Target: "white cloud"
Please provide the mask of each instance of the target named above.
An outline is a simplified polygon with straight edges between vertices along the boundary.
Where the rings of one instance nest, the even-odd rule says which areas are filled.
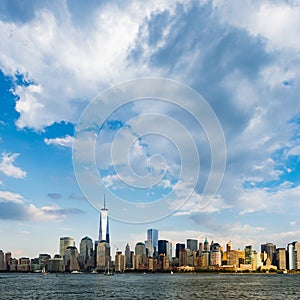
[[[194,192],[190,198],[184,203],[174,215],[176,216],[187,215],[191,215],[191,214],[200,212],[201,213],[214,213],[219,212],[223,210],[231,208],[231,205],[227,204],[220,196],[221,195],[217,195],[213,197],[210,195],[205,195],[203,198],[201,195]],[[177,208],[179,204],[184,200],[182,199],[174,201],[171,205],[171,208]],[[175,192],[178,193],[178,191]]]
[[[19,98],[16,104],[16,110],[21,114],[16,123],[20,128],[29,127],[38,130],[55,122],[63,120],[75,123],[79,114],[76,100],[88,101],[95,97],[98,92],[114,83],[133,77],[141,72],[140,66],[129,65],[127,60],[131,49],[137,39],[140,26],[145,19],[153,13],[168,9],[170,14],[174,13],[175,4],[168,1],[146,1],[141,4],[134,2],[118,6],[110,3],[95,8],[89,19],[89,26],[78,26],[81,20],[72,17],[67,5],[60,4],[59,14],[49,8],[36,11],[33,19],[26,23],[0,22],[0,37],[3,42],[0,46],[0,65],[5,74],[14,76],[17,72],[25,75],[26,79],[35,83],[28,86],[18,86],[15,93]]]
[[[22,204],[24,203],[24,199],[20,194],[7,191],[0,191],[0,202],[10,202],[18,204]]]
[[[291,3],[277,2],[273,3],[269,1],[249,1],[245,2],[227,1],[220,1],[216,6],[221,12],[222,20],[231,24],[237,27],[246,29],[252,35],[256,37],[260,36],[265,38],[269,46],[270,50],[280,50],[288,48],[296,50],[300,50],[300,42],[298,37],[300,33],[300,9],[299,5],[294,5],[289,1]]]
[[[298,111],[299,79],[299,7],[288,6],[291,2],[274,4],[269,1],[248,1],[242,2],[214,0],[214,11],[209,15],[210,21],[222,20],[224,24],[214,23],[208,40],[197,21],[194,25],[197,31],[185,41],[183,35],[177,35],[185,21],[180,14],[174,15],[175,4],[154,2],[132,3],[119,8],[111,4],[96,10],[88,25],[81,28],[74,24],[66,7],[61,7],[61,19],[49,10],[40,11],[29,23],[17,24],[2,22],[0,28],[0,37],[4,42],[0,46],[0,62],[6,74],[14,75],[17,70],[35,83],[17,88],[15,92],[20,98],[17,102],[16,109],[21,115],[16,124],[21,128],[26,126],[38,129],[53,122],[63,120],[76,122],[78,114],[77,107],[78,99],[86,101],[93,97],[99,90],[121,80],[140,75],[164,75],[181,80],[207,95],[208,99],[214,106],[225,130],[228,149],[228,166],[225,181],[220,191],[220,196],[207,207],[207,211],[215,212],[234,205],[243,214],[262,210],[281,212],[287,200],[294,207],[297,202],[297,189],[287,183],[281,184],[280,191],[272,192],[262,189],[244,190],[242,186],[244,180],[255,184],[264,180],[278,180],[283,172],[277,169],[279,163],[272,155],[276,150],[289,148],[288,155],[299,155],[299,147],[290,142],[295,128],[288,122]],[[162,26],[161,36],[155,46],[150,43],[151,33],[150,21],[157,11],[162,11],[170,6],[170,23]],[[142,48],[142,59],[134,65],[129,63],[127,59],[130,52],[138,43],[140,38]],[[166,65],[153,66],[152,60],[166,53],[175,58]],[[198,210],[196,195],[179,214],[188,214]],[[45,143],[66,146],[71,145],[68,136],[64,138],[45,139]],[[104,180],[107,186],[116,185],[117,177],[107,176]],[[181,199],[185,187],[178,185],[177,196]],[[156,144],[157,153],[162,153],[162,144]],[[174,47],[174,38],[182,43]],[[287,86],[281,84],[287,80],[292,83]],[[86,156],[92,157],[89,148]],[[142,112],[141,107],[136,107],[137,112]],[[187,41],[194,45],[189,49]],[[207,77],[211,82],[202,81]],[[149,112],[145,106],[144,113]],[[128,178],[132,183],[134,178]],[[153,124],[158,127],[162,124]]]
[[[34,221],[39,221],[37,222],[46,221],[56,221],[61,222],[67,217],[65,216],[67,215],[56,212],[60,209],[58,206],[44,206],[39,208],[32,204],[30,204],[27,208],[29,216]]]
[[[68,214],[77,214],[83,212],[77,209],[69,209],[71,208],[64,209],[56,205],[43,206],[39,207],[31,203],[28,204],[28,200],[24,199],[24,197],[20,194],[8,191],[0,191],[0,218],[16,220],[20,219],[24,220],[37,222],[52,221],[60,222],[66,219]]]
[[[300,193],[300,186],[295,187],[287,189],[283,188],[276,191],[271,191],[267,188],[261,189],[255,188],[246,190],[240,193],[238,200],[237,207],[240,211],[240,215],[261,211],[277,213],[282,214],[292,211],[299,211],[300,207],[299,201]]]
[[[287,152],[287,156],[299,156],[300,154],[300,146],[296,146],[292,148]]]
[[[17,178],[25,178],[27,174],[26,171],[24,171],[20,168],[14,165],[15,160],[16,160],[19,155],[18,153],[11,154],[3,152],[1,156],[0,167],[0,171],[6,175],[10,177]]]
[[[74,139],[75,138],[69,135],[64,136],[66,137],[58,138],[53,138],[51,139],[45,138],[44,141],[47,145],[58,145],[64,147],[72,147],[72,146]]]

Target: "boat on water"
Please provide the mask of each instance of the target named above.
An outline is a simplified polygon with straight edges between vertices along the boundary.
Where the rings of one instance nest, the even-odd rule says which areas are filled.
[[[70,273],[72,274],[82,274],[82,272],[75,270]]]
[[[170,274],[172,274],[170,275],[174,274],[172,270],[171,270]]]
[[[41,269],[41,274],[46,275],[48,275],[48,273],[45,268],[44,266],[42,270]]]

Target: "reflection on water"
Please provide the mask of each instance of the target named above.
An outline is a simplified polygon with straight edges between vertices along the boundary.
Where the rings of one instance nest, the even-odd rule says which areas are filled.
[[[284,274],[280,275],[260,274],[145,274],[117,274],[114,276],[104,276],[100,274],[59,274],[58,276],[54,274],[49,274],[46,276],[39,274],[8,274],[2,273],[0,276],[0,299],[103,299],[195,299],[205,297],[211,299],[300,299],[300,275],[292,275]]]

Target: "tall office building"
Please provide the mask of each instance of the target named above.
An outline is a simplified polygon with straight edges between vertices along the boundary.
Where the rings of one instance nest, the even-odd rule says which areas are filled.
[[[98,270],[105,270],[109,268],[111,263],[110,244],[109,224],[108,209],[106,208],[105,195],[104,197],[104,205],[102,209],[100,211],[99,234],[98,240],[95,245],[95,250],[96,266]]]
[[[152,245],[152,241],[150,240],[146,240],[145,242],[146,252],[146,256],[149,257],[153,257],[154,253],[154,249]]]
[[[65,250],[70,246],[74,247],[75,246],[75,242],[73,238],[71,237],[61,237],[60,240],[60,251],[59,253],[61,257],[63,257],[65,253]]]
[[[209,243],[208,242],[207,238],[205,238],[203,249],[203,251],[207,252],[210,251]]]
[[[0,252],[0,271],[2,271],[6,270],[5,259],[4,253],[1,249]]]
[[[126,269],[131,269],[132,267],[132,256],[129,244],[127,243],[125,250],[126,267]]]
[[[87,237],[82,238],[80,244],[80,249],[79,258],[80,268],[83,269],[87,269],[93,267],[93,243],[92,239],[86,236]]]
[[[291,270],[295,270],[296,268],[296,263],[295,246],[295,242],[291,243],[289,243],[287,249],[288,247],[288,269]]]
[[[286,270],[287,265],[286,262],[286,252],[285,248],[278,248],[276,251],[276,260],[277,266],[279,270]]]
[[[76,247],[74,246],[70,246],[65,250],[65,254],[63,259],[64,263],[64,271],[68,272],[77,271],[79,270],[78,257],[78,251]]]
[[[117,251],[115,257],[115,271],[118,272],[124,272],[126,268],[126,260],[125,255],[122,254],[122,251]]]
[[[99,232],[99,236],[98,241],[105,241],[109,244],[110,244],[109,225],[108,209],[106,208],[105,195],[104,197],[104,206],[100,211],[100,217]]]
[[[6,252],[5,255],[5,262],[6,270],[9,270],[9,267],[10,261],[12,257],[12,256],[11,252]]]
[[[80,244],[80,254],[78,254],[86,259],[87,259],[91,256],[92,256],[93,247],[93,243],[92,239],[86,236],[87,237],[82,238]]]
[[[53,257],[53,258],[48,260],[48,272],[55,272],[55,273],[59,272],[63,272],[64,270],[64,262],[63,258],[59,255],[58,254]]]
[[[176,246],[175,250],[176,258],[179,258],[179,253],[183,250],[185,249],[185,244],[179,243],[177,243]]]
[[[198,240],[194,239],[187,239],[187,248],[191,250],[192,251],[193,251],[197,252],[198,250]]]
[[[275,261],[274,257],[275,258],[276,249],[276,245],[275,245],[272,243],[267,243],[265,244],[261,244],[261,253],[266,252],[267,254],[267,262],[269,259],[269,264],[275,264],[274,261]],[[268,262],[267,263],[268,265]]]
[[[252,245],[249,245],[245,247],[245,264],[252,264]]]
[[[300,244],[299,242],[295,242],[295,251],[296,261],[295,265],[297,270],[300,270]]]
[[[146,255],[146,247],[144,243],[140,242],[138,242],[137,244],[136,242],[135,251],[135,255]]]
[[[289,243],[288,246],[288,269],[291,270],[299,270],[300,268],[300,243],[296,241],[295,242]]]
[[[212,243],[210,249],[210,265],[215,266],[221,266],[222,258],[222,248],[219,243]]]
[[[158,240],[158,255],[163,254],[165,256],[170,260],[172,259],[172,243],[166,240]]]
[[[167,245],[168,241],[166,240],[158,240],[158,255],[163,254],[166,256],[167,256]]]
[[[147,245],[149,245],[149,256],[155,257],[155,259],[158,255],[158,230],[156,229],[148,229],[147,232]]]
[[[166,256],[168,257],[171,262],[172,258],[172,243],[168,241],[167,240],[166,248],[166,252],[167,252]]]

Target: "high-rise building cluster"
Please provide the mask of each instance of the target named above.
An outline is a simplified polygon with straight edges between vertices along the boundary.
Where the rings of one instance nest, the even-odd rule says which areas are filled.
[[[108,210],[105,205],[100,211],[99,234],[98,239],[94,242],[87,236],[82,238],[77,249],[73,237],[61,237],[59,241],[59,253],[52,258],[49,254],[41,254],[36,258],[31,259],[24,257],[17,259],[12,256],[11,252],[4,252],[0,249],[0,271],[41,272],[76,272],[81,271],[104,272],[110,269],[116,272],[135,271],[166,271],[181,270],[188,271],[199,270],[266,271],[271,269],[278,270],[300,270],[300,243],[296,241],[288,244],[286,248],[278,248],[272,243],[261,244],[260,252],[253,250],[252,245],[248,245],[243,249],[234,249],[231,241],[227,242],[225,250],[220,244],[213,241],[209,242],[206,238],[203,242],[196,239],[187,239],[185,243],[176,243],[174,251],[172,242],[165,240],[160,240],[158,229],[147,229],[147,239],[136,243],[133,251],[128,242],[125,246],[124,252],[117,250],[113,261],[111,255]]]
[[[256,270],[265,271],[272,269],[277,270],[300,270],[300,242],[295,242],[289,243],[286,248],[278,248],[272,243],[261,244],[261,252],[254,251],[251,245],[247,245],[244,249],[233,249],[232,242],[228,242],[225,249],[219,244],[213,241],[210,242],[206,239],[202,242],[195,239],[187,239],[186,243],[176,243],[173,257],[172,252],[172,243],[166,240],[152,240],[153,235],[149,234],[149,230],[153,233],[155,232],[154,237],[158,237],[158,229],[149,229],[148,231],[147,240],[136,243],[132,251],[128,242],[125,246],[124,252],[117,250],[113,261],[111,257],[107,240],[98,240],[93,243],[92,239],[88,237],[82,238],[77,249],[74,239],[70,237],[61,237],[59,245],[60,254],[56,254],[53,258],[48,254],[41,254],[36,258],[31,259],[24,257],[18,259],[14,258],[10,252],[5,253],[0,249],[0,271],[39,272],[54,272],[93,271],[102,272],[109,268],[115,272],[136,271],[159,271],[182,270],[186,271],[203,270],[258,271]]]

